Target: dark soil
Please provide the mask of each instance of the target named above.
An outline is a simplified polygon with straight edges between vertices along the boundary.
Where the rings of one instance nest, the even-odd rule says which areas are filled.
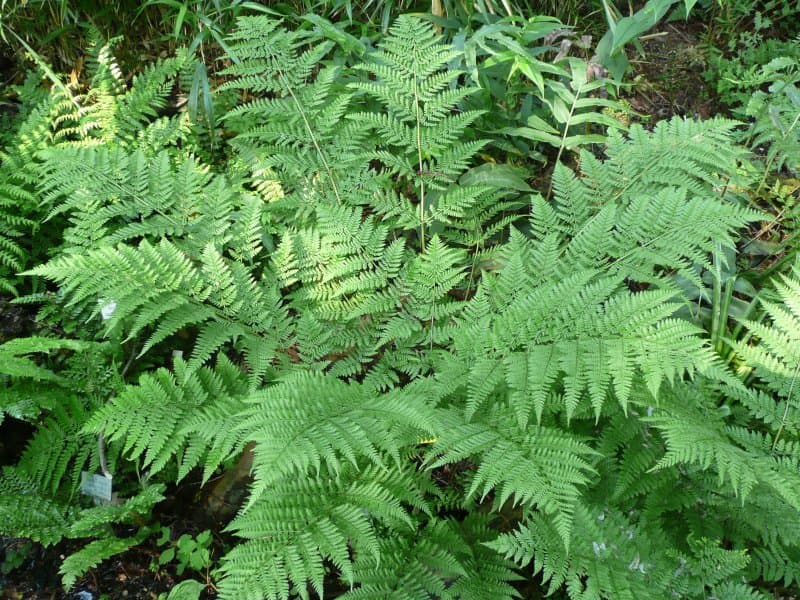
[[[161,593],[166,595],[180,580],[189,579],[204,581],[206,574],[187,570],[181,577],[176,574],[174,561],[162,566],[158,564],[160,555],[168,546],[158,546],[157,535],[153,535],[143,543],[104,562],[92,569],[67,592],[63,589],[58,571],[64,558],[82,547],[81,541],[66,540],[48,548],[22,540],[0,537],[0,599],[27,600],[86,600],[157,599]],[[204,528],[213,528],[205,514],[200,513],[198,507],[203,502],[192,502],[200,490],[198,484],[190,483],[169,491],[165,500],[155,507],[153,520],[170,527],[173,540],[186,533],[194,537]],[[223,540],[215,539],[212,548],[212,561],[217,560],[222,553]],[[210,585],[201,598],[205,600],[217,597]],[[5,574],[6,568],[14,566],[13,570]],[[121,532],[127,536],[133,532]]]
[[[642,44],[644,51],[643,55],[637,55],[635,50],[628,51],[633,70],[626,79],[633,82],[628,92],[622,94],[634,110],[644,116],[643,120],[654,122],[674,116],[682,116],[706,119],[721,111],[714,87],[706,81],[704,74],[707,68],[708,58],[703,44],[706,26],[699,21],[666,23],[653,31]]]
[[[0,296],[0,343],[19,337],[27,336],[32,334],[36,331],[35,314],[39,307],[28,305],[19,305],[11,303],[12,299],[5,296]]]
[[[58,600],[62,599],[79,600],[97,600],[101,599],[116,600],[125,598],[157,599],[160,592],[168,593],[177,580],[168,572],[150,570],[149,565],[157,561],[160,551],[156,548],[138,547],[102,563],[98,568],[92,570],[67,593],[62,588],[58,568],[70,549],[67,544],[59,544],[47,549],[34,547],[23,563],[7,576],[0,576],[0,593],[3,599],[26,600]],[[21,549],[19,541],[3,540],[5,552]]]

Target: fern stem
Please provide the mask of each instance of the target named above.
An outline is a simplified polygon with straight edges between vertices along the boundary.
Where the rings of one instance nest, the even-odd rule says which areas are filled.
[[[43,72],[53,85],[65,93],[73,105],[80,111],[81,106],[66,84],[64,84],[47,63],[31,46],[12,29],[7,25],[0,22],[0,28],[8,32],[23,46],[28,53],[30,57],[34,62]]]
[[[793,392],[800,368],[800,362],[795,368],[787,395],[786,404],[783,415],[782,416],[781,423],[773,441],[772,448],[772,452],[774,453],[776,449],[778,441],[782,433],[785,426]]]
[[[105,442],[104,431],[101,431],[98,436],[98,455],[100,468],[104,476],[110,479],[113,477],[108,468],[106,453],[106,446]],[[135,345],[120,374],[121,381],[124,381],[127,374],[134,361],[137,356]],[[115,397],[116,393],[112,391],[111,398]]]
[[[280,76],[286,89],[290,95],[302,118],[307,131],[325,169],[331,184],[333,190],[339,204],[343,204],[336,182],[331,169],[323,152],[318,143],[318,142],[301,104],[299,102],[291,87],[282,72]]]
[[[572,117],[576,108],[576,104],[581,95],[583,84],[581,84],[575,92],[568,116],[568,117],[564,125],[564,129],[555,162],[556,166],[560,162],[565,146],[565,142],[568,132]],[[551,178],[546,198],[549,201],[551,197],[553,188],[553,178]]]
[[[723,295],[722,286],[722,274],[720,262],[721,247],[718,245],[716,251],[712,254],[712,259],[714,271],[713,275],[712,298],[712,317],[711,340],[712,346],[718,354],[722,354],[723,336],[723,331],[727,325],[729,308],[733,290],[734,278],[730,276],[725,283],[725,290]]]
[[[468,298],[473,281],[476,268],[477,264],[477,258],[480,245],[480,240],[476,241],[471,268],[470,269],[470,275],[467,286],[465,298]]]
[[[98,452],[99,464],[102,474],[109,479],[111,479],[112,475],[108,469],[106,454],[104,433],[101,431],[98,437]]]
[[[415,108],[416,130],[418,161],[418,171],[424,170],[422,158],[421,123],[420,104],[418,90],[418,84],[416,71],[417,63],[417,57],[415,54],[413,62],[414,67],[413,78],[413,88]],[[421,250],[425,252],[425,187],[424,178],[420,177],[420,184],[419,209]]]

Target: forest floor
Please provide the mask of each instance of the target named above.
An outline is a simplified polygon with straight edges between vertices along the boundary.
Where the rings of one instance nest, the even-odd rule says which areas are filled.
[[[174,572],[174,562],[168,567],[159,566],[158,559],[165,547],[156,545],[157,536],[153,535],[142,544],[91,569],[67,594],[63,591],[58,571],[61,560],[82,545],[69,540],[46,549],[22,540],[0,537],[0,598],[17,600],[64,599],[87,600],[156,599],[186,577],[203,578],[203,574],[186,572],[182,578]],[[632,83],[622,94],[641,121],[651,124],[674,115],[707,118],[721,112],[712,84],[705,81],[706,57],[700,45],[705,25],[699,22],[675,22],[659,27],[643,44],[645,54],[632,58],[633,72],[628,78]],[[195,507],[201,492],[195,482],[176,489],[167,489],[167,499],[156,507],[154,520],[172,529],[173,539],[184,533],[196,535],[208,525],[199,523]],[[29,307],[9,304],[8,299],[0,298],[0,342],[35,331],[32,312]],[[8,418],[0,426],[0,464],[12,464],[32,429],[23,422]],[[545,597],[535,584],[529,582],[518,589],[525,600]],[[217,537],[212,547],[212,559],[217,559],[222,548]],[[215,598],[213,590],[210,586],[206,592],[206,598]],[[776,599],[791,600],[790,596],[775,595]]]

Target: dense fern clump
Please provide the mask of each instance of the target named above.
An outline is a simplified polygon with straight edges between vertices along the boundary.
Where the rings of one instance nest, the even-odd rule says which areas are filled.
[[[44,419],[21,461],[0,478],[0,526],[49,544],[65,536],[96,539],[61,566],[66,586],[92,564],[149,536],[147,526],[128,538],[114,537],[101,523],[147,513],[167,485],[200,468],[204,482],[241,458],[251,461],[246,499],[226,528],[240,541],[221,559],[216,583],[221,598],[309,598],[337,592],[343,598],[516,598],[516,581],[531,576],[574,599],[760,598],[759,581],[795,581],[800,557],[800,483],[795,394],[800,284],[787,277],[766,309],[772,322],[746,322],[755,337],[731,343],[741,364],[731,372],[701,330],[683,317],[688,287],[702,288],[699,271],[736,250],[738,232],[761,217],[733,194],[748,186],[745,150],[734,143],[736,122],[681,120],[608,132],[603,148],[577,152],[573,167],[555,163],[549,192],[526,194],[477,158],[486,143],[471,127],[481,113],[462,108],[474,89],[462,85],[459,50],[444,43],[429,24],[400,16],[386,39],[351,70],[328,59],[334,45],[262,17],[244,18],[229,44],[234,57],[224,89],[242,98],[222,119],[231,137],[227,163],[206,165],[193,125],[183,116],[158,116],[184,58],[168,59],[142,74],[126,92],[111,66],[98,71],[93,109],[80,112],[70,143],[45,143],[28,162],[29,189],[65,228],[57,254],[26,272],[56,285],[64,308],[91,322],[82,340],[29,339],[0,347],[0,373],[17,392],[34,377],[45,383],[26,405],[21,395],[0,405],[5,413]],[[83,508],[73,501],[83,469],[108,471],[130,491],[125,502]],[[66,378],[73,352],[92,347],[109,368],[103,394],[80,394],[98,375]],[[23,357],[56,349],[69,356],[46,367]],[[36,510],[19,511],[9,502],[22,493]]]
[[[1,534],[27,537],[47,545],[64,538],[98,538],[64,562],[60,571],[68,587],[89,567],[136,544],[150,534],[145,528],[132,537],[116,537],[113,523],[140,523],[163,496],[164,484],[129,481],[120,488],[113,505],[93,507],[77,499],[83,472],[116,470],[119,450],[81,432],[88,418],[124,387],[125,349],[117,340],[100,343],[102,327],[83,320],[96,308],[108,306],[94,299],[65,313],[63,294],[36,294],[28,300],[47,298],[48,305],[42,314],[56,315],[60,331],[79,330],[83,340],[37,337],[15,339],[0,345],[0,421],[7,416],[32,422],[37,428],[16,465],[4,467],[0,479]],[[81,228],[73,213],[92,212],[102,198],[115,200],[119,191],[113,171],[103,173],[109,177],[91,182],[103,193],[91,199],[77,163],[94,150],[102,157],[126,149],[137,157],[174,150],[179,140],[188,140],[192,130],[183,116],[162,117],[157,113],[165,106],[186,60],[183,54],[148,67],[127,86],[111,55],[110,44],[98,44],[90,53],[91,82],[85,91],[65,86],[46,91],[39,87],[41,76],[35,72],[18,91],[20,106],[12,121],[12,133],[3,136],[0,166],[0,290],[18,292],[26,288],[16,273],[58,251],[72,252],[101,240],[98,230]],[[64,168],[59,181],[50,179],[54,160]],[[118,225],[129,215],[111,215],[105,217]],[[67,206],[63,201],[67,194],[75,200]],[[132,193],[144,192],[137,182]]]

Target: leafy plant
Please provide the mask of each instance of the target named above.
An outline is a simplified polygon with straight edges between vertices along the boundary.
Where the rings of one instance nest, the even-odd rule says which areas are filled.
[[[21,566],[29,556],[33,548],[33,544],[25,541],[20,542],[11,540],[4,543],[3,549],[4,555],[2,563],[0,563],[0,573],[7,575]]]
[[[596,60],[610,71],[615,80],[620,81],[628,68],[629,64],[624,48],[628,44],[633,41],[638,42],[638,38],[657,24],[679,0],[648,0],[643,7],[626,17],[621,16],[614,2],[607,0],[602,0],[603,11],[608,25],[608,30],[598,43],[595,55]],[[682,7],[685,15],[689,14],[697,0],[683,0]]]
[[[713,33],[727,42],[727,50],[733,52],[744,47],[753,48],[768,40],[764,38],[772,31],[774,35],[778,30],[793,36],[800,17],[800,9],[793,3],[780,0],[769,0],[757,2],[750,0],[735,0],[729,1],[721,0],[701,2],[705,5],[713,20]]]
[[[745,50],[735,59],[719,59],[717,65],[719,78],[718,89],[723,99],[733,106],[736,115],[753,121],[747,138],[752,147],[766,147],[766,156],[763,179],[772,171],[777,172],[785,168],[794,174],[799,168],[798,148],[800,137],[798,131],[797,116],[800,112],[799,70],[797,66],[800,55],[800,39],[783,44],[773,40],[757,48]]]
[[[516,20],[505,19],[480,27],[470,36],[456,42],[463,50],[463,68],[482,92],[469,99],[469,104],[483,110],[485,114],[478,122],[478,127],[508,154],[545,161],[541,146],[556,148],[559,158],[565,149],[577,150],[581,146],[603,142],[606,128],[622,128],[622,124],[604,113],[605,108],[620,110],[622,105],[607,97],[608,82],[600,76],[602,70],[598,64],[568,54],[573,47],[589,50],[587,40],[577,38],[556,19],[536,16],[521,25]]]
[[[756,47],[744,49],[731,59],[718,58],[713,73],[719,77],[717,88],[722,98],[731,105],[734,114],[750,124],[741,137],[753,150],[757,159],[759,181],[753,193],[753,202],[767,204],[773,214],[770,222],[764,225],[751,245],[754,250],[780,257],[766,272],[771,273],[783,271],[793,262],[796,255],[797,190],[794,184],[800,165],[800,72],[797,67],[800,57],[800,40],[785,42],[770,40]]]
[[[272,12],[260,3],[241,0],[230,0],[226,2],[199,0],[148,0],[140,5],[137,16],[155,7],[159,8],[162,15],[162,24],[169,24],[172,33],[170,37],[180,44],[187,46],[189,55],[199,55],[199,60],[195,61],[191,79],[188,83],[189,94],[187,100],[188,111],[192,120],[197,120],[200,108],[209,128],[214,129],[216,120],[208,68],[220,50],[225,52],[228,58],[234,62],[238,62],[238,58],[226,44],[225,39],[232,30],[237,18],[245,12],[254,12],[267,13]],[[209,48],[209,42],[214,46]]]
[[[170,541],[171,529],[166,527],[162,527],[161,536],[156,543],[161,546],[169,543],[169,547],[160,554],[158,564],[162,566],[172,562],[176,562],[176,572],[180,577],[187,568],[202,574],[211,566],[210,547],[212,539],[210,530],[206,530],[194,537],[189,534],[183,534],[174,542]]]

